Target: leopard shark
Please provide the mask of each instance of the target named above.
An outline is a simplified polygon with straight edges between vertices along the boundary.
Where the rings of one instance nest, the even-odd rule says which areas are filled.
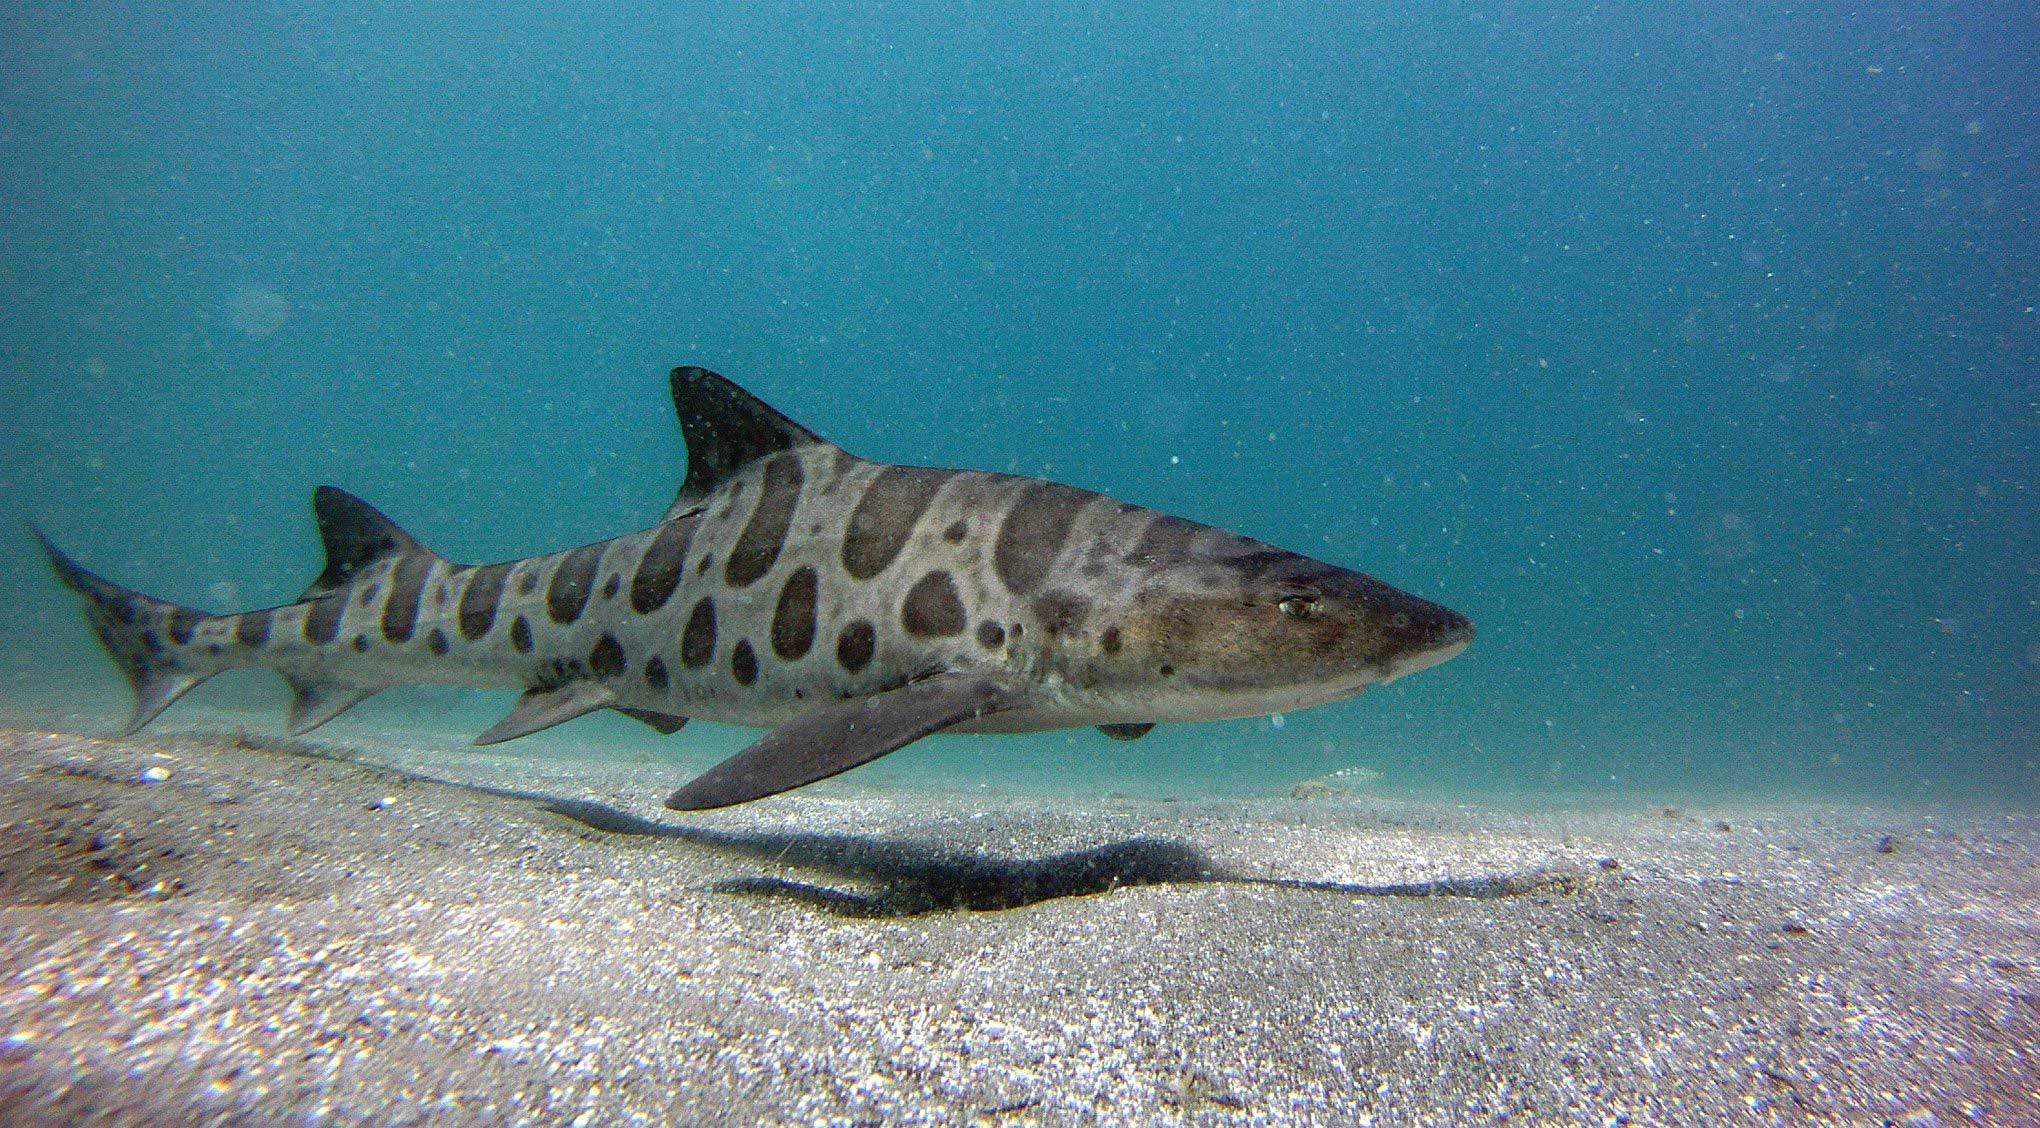
[[[687,459],[682,488],[664,517],[647,529],[563,551],[478,566],[447,561],[368,503],[329,485],[313,495],[326,567],[294,603],[219,615],[132,592],[86,570],[34,529],[60,579],[83,598],[88,621],[136,693],[130,734],[213,674],[250,665],[277,671],[293,693],[286,729],[302,735],[395,684],[436,683],[521,690],[514,708],[475,742],[493,745],[610,708],[671,734],[691,719],[770,728],[765,736],[675,791],[666,804],[677,810],[715,809],[776,794],[852,769],[936,732],[1000,733],[1094,726],[1115,739],[1135,739],[1158,725],[1278,714],[1340,700],[1459,655],[1474,635],[1467,617],[1374,578],[1243,536],[1053,481],[984,471],[887,464],[851,455],[714,372],[689,365],[669,374]]]

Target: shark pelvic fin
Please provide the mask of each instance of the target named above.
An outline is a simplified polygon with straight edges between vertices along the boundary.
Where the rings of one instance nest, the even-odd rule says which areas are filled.
[[[617,707],[615,711],[644,723],[663,735],[670,735],[680,730],[688,721],[686,716],[641,709],[624,707]]]
[[[387,557],[416,554],[432,555],[428,549],[376,508],[347,492],[332,486],[319,486],[314,493],[314,511],[326,553],[326,568],[300,597],[300,602],[315,599],[345,586],[357,572]]]
[[[684,366],[673,369],[670,375],[672,395],[686,450],[687,477],[666,517],[671,519],[701,505],[712,492],[740,468],[760,458],[797,447],[829,443],[723,377],[702,367]]]
[[[1014,707],[1019,696],[1008,684],[978,673],[949,673],[926,678],[886,692],[827,704],[792,720],[690,782],[667,799],[666,806],[681,811],[723,807],[783,792],[844,772],[896,750],[913,741],[966,721]]]
[[[1140,723],[1118,723],[1099,726],[1100,731],[1114,740],[1125,741],[1135,740],[1144,736],[1154,728],[1156,724],[1149,722]]]
[[[475,745],[490,745],[529,735],[615,704],[615,696],[608,687],[597,681],[582,679],[551,687],[532,688],[524,693],[509,715],[473,740]]]
[[[293,696],[286,722],[286,731],[293,737],[302,735],[330,721],[362,701],[380,691],[382,687],[373,687],[307,679],[285,675]]]

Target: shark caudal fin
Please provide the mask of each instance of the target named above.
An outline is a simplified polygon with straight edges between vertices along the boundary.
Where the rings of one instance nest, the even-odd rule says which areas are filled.
[[[104,579],[81,567],[35,527],[29,526],[62,582],[85,599],[87,618],[106,650],[127,678],[137,696],[134,711],[122,735],[130,734],[146,725],[183,694],[224,667],[214,662],[194,662],[194,640],[201,627],[215,618],[206,613],[136,593]]]

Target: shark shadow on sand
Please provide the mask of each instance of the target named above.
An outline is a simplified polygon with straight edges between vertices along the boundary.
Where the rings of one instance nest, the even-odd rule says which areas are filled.
[[[1254,876],[1227,869],[1193,846],[1169,839],[1141,837],[1039,857],[1018,857],[945,847],[923,841],[852,835],[774,831],[734,831],[656,822],[602,803],[513,789],[453,783],[465,789],[533,804],[542,810],[603,834],[676,839],[724,853],[862,885],[853,890],[764,874],[722,880],[711,887],[718,893],[779,897],[841,917],[897,918],[960,910],[991,912],[1143,885],[1240,884],[1349,896],[1493,899],[1536,893],[1571,894],[1582,888],[1589,879],[1561,870],[1541,870],[1402,883],[1344,883]]]

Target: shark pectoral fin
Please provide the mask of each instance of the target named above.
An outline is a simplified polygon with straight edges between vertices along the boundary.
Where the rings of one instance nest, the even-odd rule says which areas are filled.
[[[300,736],[330,721],[383,688],[314,680],[285,676],[293,696],[286,722],[286,730],[290,736]]]
[[[519,738],[614,705],[615,697],[611,690],[600,682],[583,679],[568,682],[555,687],[535,688],[525,692],[509,715],[473,740],[474,745],[488,745]]]
[[[915,740],[959,723],[1014,707],[1020,695],[1006,682],[974,673],[948,673],[922,679],[884,693],[832,703],[794,719],[698,777],[667,799],[666,806],[678,810],[699,810],[723,807],[783,792],[847,771],[898,749]]]
[[[617,707],[616,711],[644,723],[663,735],[669,735],[680,730],[689,720],[685,716],[635,708]]]

